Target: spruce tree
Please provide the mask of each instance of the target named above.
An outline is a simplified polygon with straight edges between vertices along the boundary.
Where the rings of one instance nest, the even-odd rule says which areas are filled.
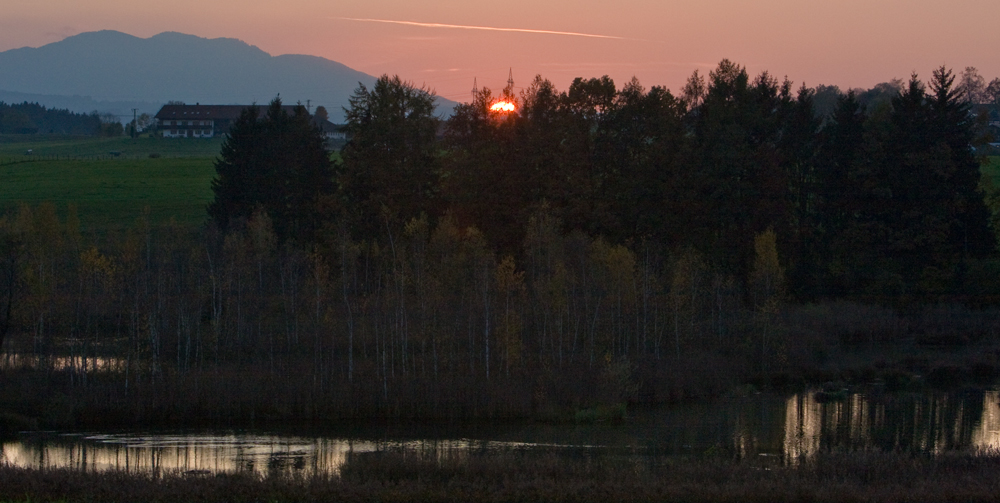
[[[314,240],[316,232],[322,227],[324,215],[319,206],[322,199],[333,192],[332,167],[322,132],[313,125],[304,107],[298,105],[291,116],[282,108],[280,99],[275,98],[262,117],[258,106],[247,107],[233,124],[222,147],[221,156],[214,164],[218,175],[211,183],[215,198],[208,208],[209,215],[224,232],[245,222],[258,208],[266,212],[274,223],[274,230],[280,241],[288,240],[306,242]]]
[[[348,132],[352,137],[342,151],[344,161],[339,170],[338,177],[344,211],[352,221],[355,233],[361,238],[370,239],[391,227],[399,227],[424,212],[436,214],[433,208],[438,181],[438,155],[436,143],[438,120],[434,115],[434,92],[383,74],[371,89],[362,84],[355,91],[345,112]]]

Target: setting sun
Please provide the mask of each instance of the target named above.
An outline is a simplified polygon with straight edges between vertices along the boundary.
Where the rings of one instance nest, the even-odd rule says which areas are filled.
[[[513,112],[516,108],[514,103],[507,101],[499,101],[491,106],[489,110],[496,112]]]

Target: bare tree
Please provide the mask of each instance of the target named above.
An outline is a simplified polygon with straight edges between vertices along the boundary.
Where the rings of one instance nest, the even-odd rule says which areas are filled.
[[[971,66],[966,68],[961,74],[959,84],[956,89],[963,100],[971,104],[979,104],[987,102],[986,92],[987,86],[985,78],[981,76],[976,68]]]

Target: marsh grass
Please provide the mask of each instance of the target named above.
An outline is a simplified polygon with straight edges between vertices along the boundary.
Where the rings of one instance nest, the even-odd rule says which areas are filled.
[[[177,473],[139,474],[120,472],[86,473],[69,470],[35,470],[0,466],[0,501],[189,502],[314,501],[339,502],[372,501],[395,502],[522,501],[606,502],[610,501],[763,502],[857,502],[995,501],[1000,487],[1000,456],[996,453],[952,453],[934,457],[904,453],[865,452],[836,452],[822,454],[793,466],[769,466],[755,459],[734,461],[711,458],[646,458],[569,456],[511,451],[499,454],[417,455],[411,453],[383,452],[351,455],[339,475],[304,477],[242,473],[210,475]]]

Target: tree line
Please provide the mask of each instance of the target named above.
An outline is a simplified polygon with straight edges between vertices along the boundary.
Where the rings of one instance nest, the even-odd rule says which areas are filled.
[[[839,94],[829,115],[816,114],[816,90],[780,81],[765,72],[752,79],[740,65],[725,60],[705,78],[695,73],[678,96],[659,86],[646,90],[634,79],[618,90],[610,78],[578,79],[563,93],[540,77],[518,95],[508,88],[495,95],[487,88],[443,123],[443,140],[436,140],[430,93],[385,77],[371,90],[359,89],[346,116],[355,139],[343,149],[343,163],[335,167],[338,190],[331,194],[329,219],[346,221],[356,239],[382,239],[424,213],[433,221],[447,214],[464,227],[475,227],[499,253],[518,256],[530,214],[543,204],[559,219],[563,232],[579,231],[634,248],[647,241],[665,250],[694,249],[716,269],[746,286],[751,276],[754,237],[773,229],[788,291],[799,301],[844,297],[885,302],[934,302],[944,298],[970,298],[970,271],[994,253],[995,241],[975,147],[985,140],[964,88],[946,68],[936,69],[926,85],[915,74],[904,86],[862,99],[855,91]],[[494,113],[489,106],[500,99],[519,103],[515,113]]]
[[[9,104],[0,102],[0,134],[32,134],[41,133],[77,135],[108,135],[121,134],[121,131],[108,131],[108,126],[112,121],[105,121],[96,111],[90,114],[84,114],[74,113],[67,110],[49,109],[37,103],[13,103]],[[117,118],[113,118],[116,124]]]
[[[973,149],[977,126],[948,69],[937,69],[926,86],[915,76],[888,100],[868,108],[851,92],[837,98],[834,112],[824,117],[815,112],[815,92],[724,61],[705,78],[695,73],[679,95],[632,80],[619,90],[610,78],[578,79],[563,93],[540,77],[521,93],[485,89],[442,124],[434,115],[434,93],[388,76],[356,90],[346,114],[352,138],[334,163],[304,108],[287,115],[277,99],[266,109],[251,107],[233,124],[217,163],[209,223],[197,232],[171,224],[156,227],[143,216],[127,231],[83,237],[74,210],[61,220],[53,206],[27,207],[0,219],[0,345],[11,355],[41,355],[88,400],[88,411],[214,415],[218,418],[289,417],[539,417],[568,408],[715,395],[745,380],[821,364],[823,348],[788,331],[787,305],[837,298],[901,306],[940,302],[995,303],[998,290],[991,221]],[[516,112],[500,114],[489,109],[499,98],[517,102]]]
[[[783,337],[773,335],[781,286],[773,231],[757,237],[752,304],[748,304],[736,280],[715,272],[694,249],[673,257],[651,245],[633,249],[579,232],[564,233],[558,217],[545,205],[529,216],[521,258],[497,255],[484,234],[445,216],[433,226],[425,216],[411,221],[388,243],[354,240],[346,227],[329,238],[330,250],[308,249],[281,242],[270,217],[259,209],[238,230],[192,232],[176,225],[154,226],[143,216],[125,231],[98,238],[83,236],[73,210],[64,220],[49,203],[0,218],[3,252],[0,262],[0,337],[6,334],[4,367],[48,368],[45,387],[69,386],[96,416],[114,417],[159,401],[212,416],[224,413],[245,419],[269,411],[282,417],[350,417],[380,415],[408,417],[525,417],[570,408],[639,400],[660,401],[720,392],[747,376],[783,366],[789,354]],[[686,381],[692,374],[705,378],[694,385]]]

